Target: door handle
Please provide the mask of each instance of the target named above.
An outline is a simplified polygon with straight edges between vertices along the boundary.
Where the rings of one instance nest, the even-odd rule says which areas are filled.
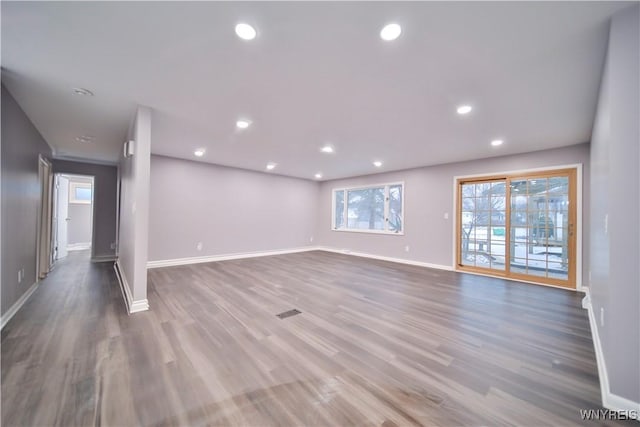
[[[69,221],[72,219],[70,218],[65,218],[65,221]]]

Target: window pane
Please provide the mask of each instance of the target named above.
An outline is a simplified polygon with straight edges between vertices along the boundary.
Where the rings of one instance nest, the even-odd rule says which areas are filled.
[[[75,198],[76,200],[85,201],[91,201],[91,188],[87,188],[77,187],[75,189]]]
[[[347,218],[347,228],[352,229],[384,230],[384,187],[372,188],[356,190],[347,190],[347,197],[348,211]]]
[[[402,185],[395,185],[389,187],[389,219],[388,223],[389,225],[388,229],[392,232],[402,232],[403,228],[403,223],[402,200],[403,196],[402,191],[403,190]]]
[[[334,217],[334,228],[344,228],[344,190],[334,191],[335,208]]]

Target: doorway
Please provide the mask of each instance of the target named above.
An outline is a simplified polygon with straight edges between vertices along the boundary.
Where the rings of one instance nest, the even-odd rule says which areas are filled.
[[[53,226],[52,255],[54,262],[66,257],[69,251],[75,251],[90,250],[92,246],[93,234],[94,182],[94,176],[62,174],[58,173],[55,177],[53,204]]]
[[[458,179],[457,246],[457,268],[461,270],[571,288],[576,288],[576,230],[577,208],[576,169],[563,169],[522,174]]]

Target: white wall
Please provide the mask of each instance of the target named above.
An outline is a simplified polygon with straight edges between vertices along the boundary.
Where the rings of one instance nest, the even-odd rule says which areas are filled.
[[[639,403],[640,399],[640,240],[639,230],[640,212],[639,206],[640,182],[639,168],[640,162],[640,86],[639,82],[640,68],[640,6],[636,5],[623,10],[614,16],[611,23],[608,52],[600,92],[598,107],[591,143],[592,172],[591,247],[591,301],[602,346],[611,394]],[[604,323],[599,322],[603,310]]]
[[[269,251],[296,248],[308,246],[315,230],[319,187],[316,182],[264,173],[154,155],[151,159],[151,171],[149,257],[150,261],[172,260],[194,257],[205,257],[261,251]],[[200,251],[197,246],[200,241],[203,245]]]
[[[452,268],[454,263],[453,257],[455,213],[453,209],[454,195],[454,177],[468,175],[512,171],[572,164],[582,164],[584,168],[583,204],[586,212],[582,224],[588,224],[589,152],[588,143],[574,146],[543,151],[414,169],[325,182],[321,186],[319,208],[319,219],[316,233],[318,245],[341,249],[432,264]],[[405,235],[370,234],[338,231],[331,230],[332,189],[336,188],[403,181],[405,185],[404,217]],[[584,259],[588,259],[588,236],[584,232],[583,241]],[[444,213],[448,213],[448,219],[444,218]],[[405,251],[405,246],[409,246],[409,252]]]
[[[149,188],[151,131],[151,122],[152,114],[150,109],[146,107],[139,107],[134,120],[130,128],[128,138],[134,141],[134,156],[120,159],[120,178],[121,182],[120,197],[119,245],[118,262],[119,270],[125,282],[128,302],[130,312],[141,311],[148,309],[147,295],[147,274],[146,270],[148,245]]]

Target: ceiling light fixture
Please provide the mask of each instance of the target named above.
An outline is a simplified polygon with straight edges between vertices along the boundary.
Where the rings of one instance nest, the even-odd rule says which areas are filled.
[[[76,87],[72,89],[74,94],[76,95],[83,96],[94,96],[94,93],[88,89]]]
[[[194,151],[194,155],[198,157],[203,157],[205,153],[205,149],[198,149]]]
[[[95,137],[90,135],[83,135],[75,138],[76,141],[78,142],[85,143],[89,143],[94,141]]]
[[[491,141],[491,145],[495,147],[502,145],[504,141],[500,139],[496,139]]]
[[[241,119],[236,122],[236,127],[240,129],[247,129],[251,124],[251,122],[247,120]]]
[[[334,152],[334,148],[330,145],[326,145],[321,148],[321,152],[326,153],[332,153]]]
[[[244,40],[252,40],[256,37],[257,33],[255,29],[255,28],[248,24],[244,23],[240,23],[235,26],[235,31],[238,37],[239,37]]]
[[[271,162],[266,165],[266,169],[269,170],[273,170],[276,166],[278,164]]]
[[[460,115],[465,115],[471,112],[473,108],[469,105],[460,105],[462,106],[458,106],[456,112]]]
[[[313,176],[317,179],[321,179],[323,177],[322,173],[317,173]]]
[[[391,41],[397,39],[401,34],[402,30],[400,25],[395,23],[391,23],[384,26],[380,32],[380,36],[383,40],[387,41]]]
[[[374,161],[373,164],[375,167],[379,167],[378,168],[382,166],[382,162],[380,161]]]

